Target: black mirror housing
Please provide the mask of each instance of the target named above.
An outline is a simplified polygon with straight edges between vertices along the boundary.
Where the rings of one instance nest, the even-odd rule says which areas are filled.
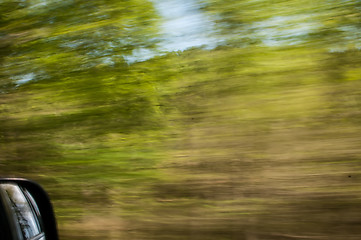
[[[58,240],[57,226],[55,216],[51,202],[47,193],[40,185],[35,182],[26,179],[16,178],[0,178],[0,200],[2,215],[1,219],[2,223],[0,230],[4,237],[10,240],[31,240],[35,239],[44,240]],[[30,234],[28,229],[31,224],[37,225],[39,230],[36,230],[36,237]],[[27,206],[27,210],[22,212],[22,211]],[[16,203],[18,199],[20,203]]]

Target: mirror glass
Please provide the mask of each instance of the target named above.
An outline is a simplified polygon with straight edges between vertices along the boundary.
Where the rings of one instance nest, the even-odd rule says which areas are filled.
[[[7,216],[7,220],[11,229],[13,239],[25,240],[30,239],[38,239],[44,240],[45,238],[42,232],[40,224],[40,216],[38,213],[37,207],[30,193],[20,187],[14,183],[2,183],[0,186],[0,193],[4,211]]]

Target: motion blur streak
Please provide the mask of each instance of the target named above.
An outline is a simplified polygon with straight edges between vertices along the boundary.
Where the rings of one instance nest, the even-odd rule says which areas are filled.
[[[90,1],[86,0],[0,0],[0,175],[24,177],[39,181],[50,194],[57,216],[61,238],[68,240],[122,239],[163,240],[170,239],[229,240],[300,239],[361,240],[361,21],[361,2],[354,0],[333,1],[307,0],[189,0],[185,1],[107,0]],[[182,30],[182,34],[174,36],[173,28]]]

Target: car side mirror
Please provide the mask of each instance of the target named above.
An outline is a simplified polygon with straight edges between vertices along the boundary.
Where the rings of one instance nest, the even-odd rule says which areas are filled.
[[[54,211],[48,195],[40,185],[34,182],[25,179],[11,178],[0,178],[0,240],[58,240],[57,226]]]

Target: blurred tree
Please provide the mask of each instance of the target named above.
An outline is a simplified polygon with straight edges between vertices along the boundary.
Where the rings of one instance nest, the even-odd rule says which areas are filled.
[[[61,1],[51,0],[27,0],[23,1],[3,0],[0,4],[0,71],[1,117],[0,136],[3,164],[14,167],[21,166],[27,161],[36,165],[38,161],[45,161],[59,157],[57,153],[58,136],[63,139],[67,136],[74,136],[73,128],[78,127],[77,138],[72,138],[81,142],[89,138],[110,132],[128,133],[133,130],[158,127],[160,123],[158,113],[157,99],[151,78],[147,77],[144,73],[138,75],[137,70],[130,70],[124,58],[125,55],[131,55],[134,49],[155,48],[158,34],[157,25],[159,19],[151,2],[136,0],[123,1],[109,0],[94,1],[72,0]]]
[[[26,1],[26,6],[7,13],[8,23],[2,29],[9,31],[20,29],[25,30],[32,34],[32,38],[22,44],[17,44],[16,53],[8,62],[12,75],[20,75],[26,73],[33,73],[42,78],[49,78],[56,77],[59,81],[59,75],[65,75],[70,72],[86,70],[101,64],[110,65],[124,63],[123,56],[138,48],[152,48],[156,42],[157,30],[156,25],[157,17],[150,2],[136,1],[105,1]],[[21,66],[19,70],[16,66]]]
[[[3,9],[1,31],[5,33],[2,49],[3,63],[1,68],[3,89],[6,83],[14,87],[22,85],[30,82],[35,83],[28,89],[45,88],[51,92],[59,90],[70,94],[62,94],[62,101],[75,105],[79,104],[104,106],[111,105],[106,111],[113,114],[121,107],[124,114],[127,109],[138,109],[136,102],[150,101],[147,97],[137,95],[142,86],[146,86],[149,82],[134,79],[128,69],[123,56],[132,54],[133,50],[141,48],[154,48],[157,41],[157,16],[151,3],[137,0],[125,1],[104,0],[100,1],[84,1],[80,0],[64,1],[30,1],[5,1]],[[114,95],[111,91],[123,92],[124,98]],[[96,112],[89,112],[84,115],[97,116]],[[129,81],[139,83],[129,88]],[[104,108],[101,109],[99,115],[104,115]],[[116,103],[115,98],[121,98],[121,102]],[[128,112],[123,117],[128,118]],[[143,113],[137,112],[139,117]]]
[[[360,2],[352,0],[348,1],[311,1],[306,0],[298,1],[290,1],[278,0],[274,1],[232,0],[223,1],[217,0],[202,0],[204,10],[213,17],[218,25],[219,33],[225,37],[228,44],[240,46],[263,43],[269,46],[280,46],[302,44],[311,44],[317,47],[329,50],[337,50],[360,47]]]
[[[351,234],[358,240],[361,232],[355,227],[360,221],[359,175],[360,171],[360,99],[359,1],[308,1],[200,0],[204,12],[210,14],[218,34],[225,40],[215,49],[194,48],[158,56],[143,62],[128,64],[125,57],[143,49],[157,51],[159,18],[150,1],[21,0],[0,0],[1,63],[0,70],[0,172],[42,178],[54,198],[64,239],[97,239],[254,239],[305,238],[334,236],[338,239],[344,239]],[[128,221],[118,224],[119,217]],[[341,220],[329,216],[344,216]]]

